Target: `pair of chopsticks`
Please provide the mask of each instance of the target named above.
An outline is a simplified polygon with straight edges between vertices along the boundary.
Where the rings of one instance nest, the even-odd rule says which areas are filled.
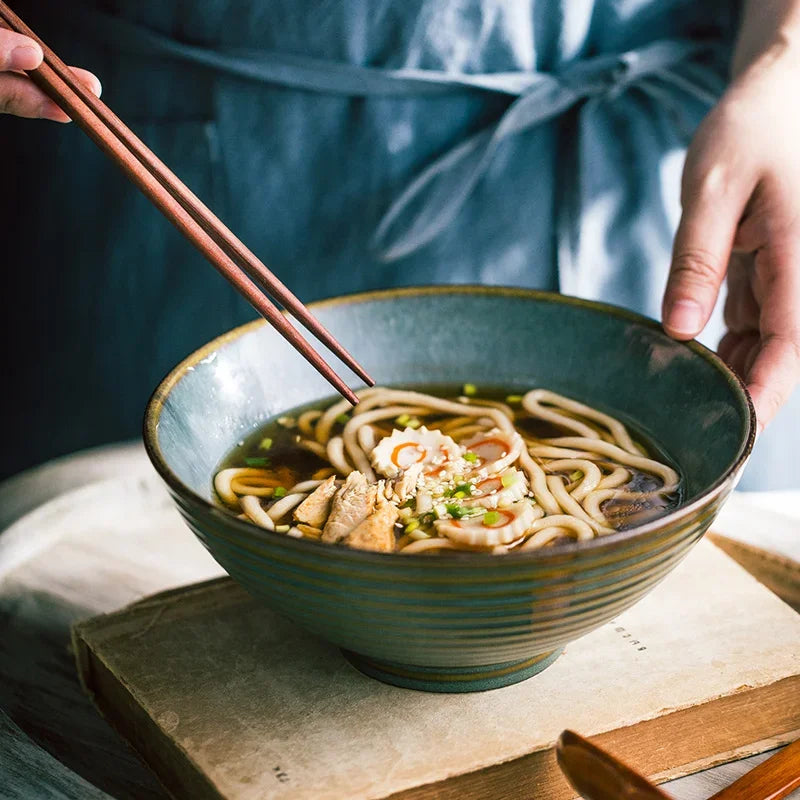
[[[289,290],[149,149],[114,113],[87,88],[82,85],[66,65],[5,3],[0,0],[0,23],[14,31],[34,39],[43,48],[44,60],[40,67],[27,73],[31,80],[71,118],[153,203],[262,316],[335,387],[340,394],[353,404],[358,402],[356,395],[300,334],[261,290],[268,293],[369,385],[375,384],[370,376]]]

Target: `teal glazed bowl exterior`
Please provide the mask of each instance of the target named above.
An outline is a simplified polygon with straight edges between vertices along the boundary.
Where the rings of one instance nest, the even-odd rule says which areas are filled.
[[[611,412],[654,439],[684,475],[684,503],[676,510],[644,525],[585,542],[568,541],[540,550],[499,556],[471,553],[408,556],[361,551],[269,532],[236,518],[215,504],[211,480],[219,464],[235,444],[260,425],[291,408],[331,395],[329,385],[271,328],[260,321],[240,327],[206,345],[175,368],[155,391],[146,411],[144,438],[149,455],[189,526],[223,568],[252,594],[306,629],[336,644],[361,671],[398,686],[437,691],[473,691],[505,686],[531,676],[553,662],[564,645],[619,615],[655,586],[703,535],[737,480],[754,443],[755,415],[744,385],[715,355],[696,343],[679,343],[667,338],[655,322],[615,307],[547,293],[503,288],[440,287],[384,291],[325,301],[312,306],[315,314],[382,385],[465,384],[505,387],[514,394],[533,387],[546,387]]]

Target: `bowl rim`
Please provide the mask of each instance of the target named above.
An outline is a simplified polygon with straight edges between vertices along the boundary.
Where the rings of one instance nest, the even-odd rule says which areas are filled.
[[[689,503],[646,523],[583,541],[567,539],[548,548],[506,553],[500,559],[487,561],[491,554],[467,551],[426,554],[408,554],[398,561],[397,554],[355,549],[309,539],[290,538],[239,519],[228,511],[204,498],[185,485],[171,469],[161,451],[157,434],[159,418],[170,393],[188,371],[221,347],[269,323],[264,319],[258,318],[234,328],[211,340],[187,356],[168,372],[153,392],[146,406],[143,424],[143,440],[148,457],[162,479],[175,494],[190,501],[245,535],[263,537],[278,544],[314,553],[335,554],[345,559],[383,564],[389,563],[432,566],[444,563],[473,566],[509,562],[536,562],[598,549],[605,549],[672,528],[717,500],[740,473],[751,453],[756,437],[756,416],[751,397],[742,378],[715,353],[697,341],[675,341],[707,361],[722,374],[735,394],[739,395],[746,412],[746,434],[734,460],[711,486]],[[480,294],[557,303],[585,308],[608,314],[664,334],[662,325],[653,319],[619,306],[549,291],[515,287],[454,284],[400,287],[345,294],[308,303],[311,311],[397,297],[452,294]]]

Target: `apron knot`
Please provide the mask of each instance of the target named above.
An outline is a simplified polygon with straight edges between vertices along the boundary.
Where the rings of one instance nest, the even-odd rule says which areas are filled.
[[[709,51],[707,43],[678,39],[667,39],[653,42],[641,48],[617,54],[604,54],[570,63],[557,73],[529,73],[529,84],[509,106],[495,123],[461,142],[435,160],[410,182],[388,209],[379,224],[372,240],[372,246],[384,261],[393,261],[409,255],[430,242],[454,220],[476,185],[485,174],[497,150],[505,139],[559,116],[580,102],[596,97],[613,99],[633,85],[665,101],[663,89],[648,84],[647,78],[657,76],[681,88],[707,104],[713,103],[721,89],[721,82],[715,70],[697,62],[689,79],[672,73],[673,67]]]

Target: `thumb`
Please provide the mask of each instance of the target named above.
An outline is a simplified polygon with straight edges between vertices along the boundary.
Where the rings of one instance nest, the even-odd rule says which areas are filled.
[[[693,338],[701,332],[711,316],[728,264],[736,230],[747,199],[747,193],[726,180],[727,168],[719,164],[700,170],[688,159],[684,172],[682,197],[683,211],[674,242],[672,260],[662,308],[663,326],[668,335],[681,340]]]
[[[40,46],[33,40],[21,34],[12,31],[0,26],[0,71],[13,70],[31,70],[37,68],[42,62],[43,54]]]

